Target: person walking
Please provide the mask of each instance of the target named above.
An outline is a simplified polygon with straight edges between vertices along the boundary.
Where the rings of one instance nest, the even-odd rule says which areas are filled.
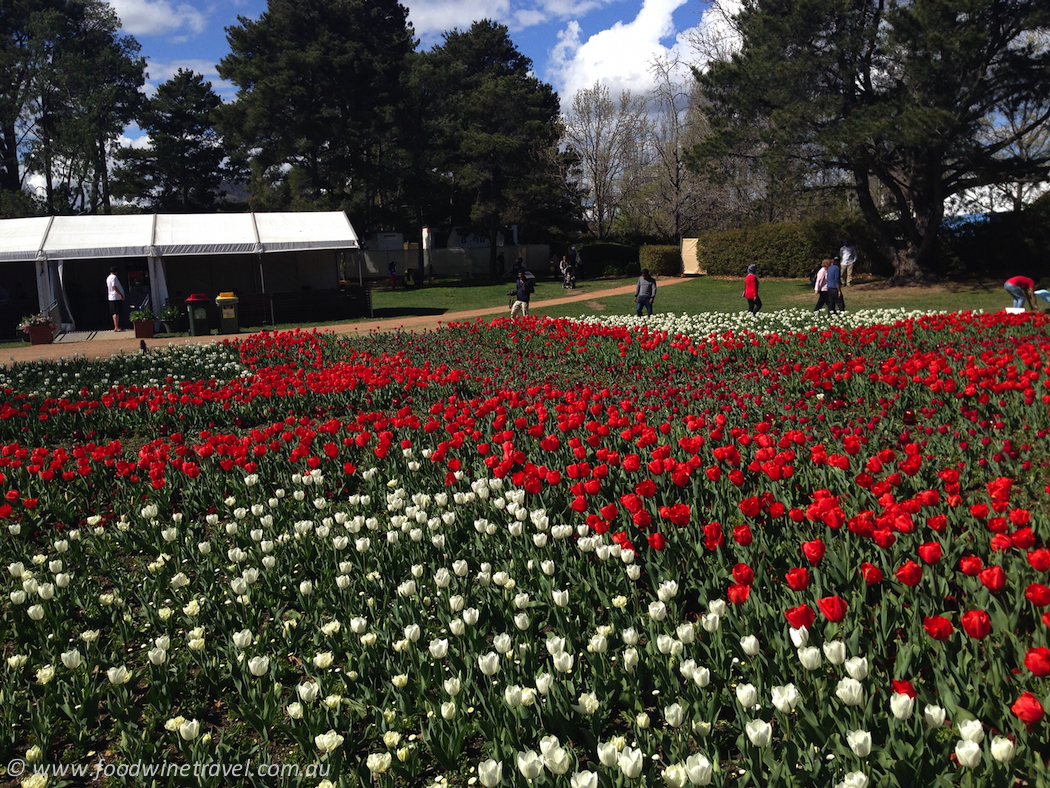
[[[756,314],[762,309],[762,302],[759,296],[759,281],[757,275],[757,264],[750,264],[747,269],[747,274],[745,279],[743,295],[747,300],[749,313]]]
[[[814,285],[814,292],[818,294],[818,300],[813,312],[819,312],[822,306],[826,305],[829,316],[836,311],[837,291],[837,287],[834,295],[834,299],[829,291],[828,278],[828,272],[830,267],[833,262],[832,258],[826,258],[821,262],[821,267],[817,273]]]
[[[520,308],[523,317],[529,316],[529,307],[530,297],[534,287],[532,278],[526,276],[524,271],[519,271],[516,278],[516,290],[507,295],[515,295],[516,299],[511,306],[510,311],[510,317],[513,319]]]
[[[839,310],[845,311],[845,306],[841,294],[841,270],[836,260],[832,257],[828,266],[826,279],[829,309],[830,313],[834,313]]]
[[[841,275],[845,286],[851,286],[852,282],[854,264],[857,262],[857,252],[856,248],[852,243],[848,237],[844,241],[839,253],[839,257],[841,269]]]
[[[1004,285],[1004,289],[1013,297],[1013,308],[1024,308],[1026,299],[1033,311],[1038,311],[1035,300],[1034,292],[1036,286],[1033,279],[1023,276],[1014,276],[1007,280]]]
[[[656,281],[651,275],[648,268],[642,270],[641,274],[636,285],[635,297],[636,307],[636,315],[641,318],[643,308],[647,309],[647,315],[651,316],[653,312],[653,305],[655,298],[657,287]]]
[[[117,276],[116,267],[110,267],[110,272],[106,281],[109,311],[112,319],[113,327],[113,331],[120,332],[124,330],[119,325],[121,317],[123,313],[124,303],[126,296],[124,289]]]

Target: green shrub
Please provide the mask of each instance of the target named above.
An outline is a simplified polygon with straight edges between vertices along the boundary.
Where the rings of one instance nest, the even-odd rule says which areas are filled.
[[[577,249],[583,263],[582,268],[583,274],[588,277],[607,275],[611,276],[634,275],[638,273],[639,251],[637,247],[626,245],[610,243],[596,243],[585,246],[578,246]]]
[[[642,246],[639,251],[639,263],[640,269],[648,268],[653,276],[680,276],[682,272],[682,264],[680,247],[667,245]]]
[[[836,257],[845,237],[849,237],[858,248],[858,261],[855,273],[865,272],[886,273],[882,257],[860,216],[842,219],[823,219],[802,223],[773,224],[701,235],[697,244],[697,256],[700,268],[709,275],[744,276],[749,264],[757,264],[760,277],[806,278],[824,257]]]

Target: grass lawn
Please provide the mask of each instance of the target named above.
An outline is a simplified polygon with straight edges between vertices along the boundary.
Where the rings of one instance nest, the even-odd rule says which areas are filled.
[[[887,308],[950,311],[974,310],[997,311],[1011,304],[1009,297],[998,283],[988,282],[944,283],[910,287],[890,287],[881,282],[856,284],[844,291],[848,310]],[[657,311],[668,313],[732,312],[746,310],[746,301],[741,296],[742,280],[706,277],[700,277],[687,282],[659,288],[655,305]],[[760,290],[765,312],[793,308],[812,308],[817,300],[807,280],[768,279],[761,283]],[[628,314],[634,311],[633,298],[629,295],[619,295],[569,304],[546,307],[541,303],[534,304],[533,313],[559,317],[608,314]],[[560,295],[561,289],[540,285],[534,298],[538,301]]]

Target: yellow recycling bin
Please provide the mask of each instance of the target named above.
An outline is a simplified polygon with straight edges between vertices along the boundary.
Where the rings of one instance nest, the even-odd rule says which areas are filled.
[[[220,334],[234,334],[239,333],[239,321],[238,308],[239,298],[232,292],[221,292],[216,299],[216,304],[219,308],[220,312]]]

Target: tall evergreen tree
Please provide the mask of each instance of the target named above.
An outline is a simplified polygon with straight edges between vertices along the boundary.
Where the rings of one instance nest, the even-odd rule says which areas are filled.
[[[734,20],[743,45],[739,53],[714,63],[698,78],[715,111],[709,117],[718,132],[696,152],[700,158],[730,151],[758,151],[774,168],[809,167],[813,173],[834,168],[843,171],[858,195],[860,207],[900,282],[928,278],[947,197],[977,187],[1023,177],[1046,177],[1047,158],[1019,158],[1011,145],[1048,122],[1045,110],[1011,134],[991,139],[983,129],[996,124],[999,110],[1045,94],[1050,74],[1050,54],[1033,46],[1027,34],[1050,25],[1050,6],[1042,0],[746,0]]]
[[[295,207],[343,208],[365,226],[372,226],[373,213],[384,206],[384,184],[389,181],[388,148],[402,72],[415,44],[405,8],[394,0],[269,0],[267,10],[257,21],[240,17],[238,25],[226,29],[231,52],[219,65],[219,74],[239,86],[236,100],[227,106],[221,129],[228,140],[251,150],[255,189],[267,184]]]
[[[184,212],[213,210],[222,196],[221,187],[227,171],[224,163],[226,152],[215,126],[222,101],[202,75],[181,68],[171,79],[159,86],[138,117],[138,125],[149,137],[149,148],[122,148],[117,155],[118,166],[114,191],[127,199],[142,198],[157,212]]]
[[[558,149],[564,133],[557,94],[532,74],[532,62],[515,48],[504,25],[487,20],[475,22],[469,30],[446,32],[443,43],[425,54],[445,101],[442,114],[443,154],[440,167],[455,181],[453,221],[468,223],[490,239],[490,273],[497,278],[497,236],[502,225],[551,226],[553,210],[564,211],[567,219],[579,218],[578,199],[566,179],[571,162]]]
[[[109,209],[107,160],[110,149],[139,106],[146,62],[139,56],[139,45],[133,38],[119,35],[120,22],[110,5],[102,0],[5,0],[0,6],[0,190],[9,195],[21,193],[29,172],[42,174],[45,186],[44,207],[47,212],[92,212]]]

